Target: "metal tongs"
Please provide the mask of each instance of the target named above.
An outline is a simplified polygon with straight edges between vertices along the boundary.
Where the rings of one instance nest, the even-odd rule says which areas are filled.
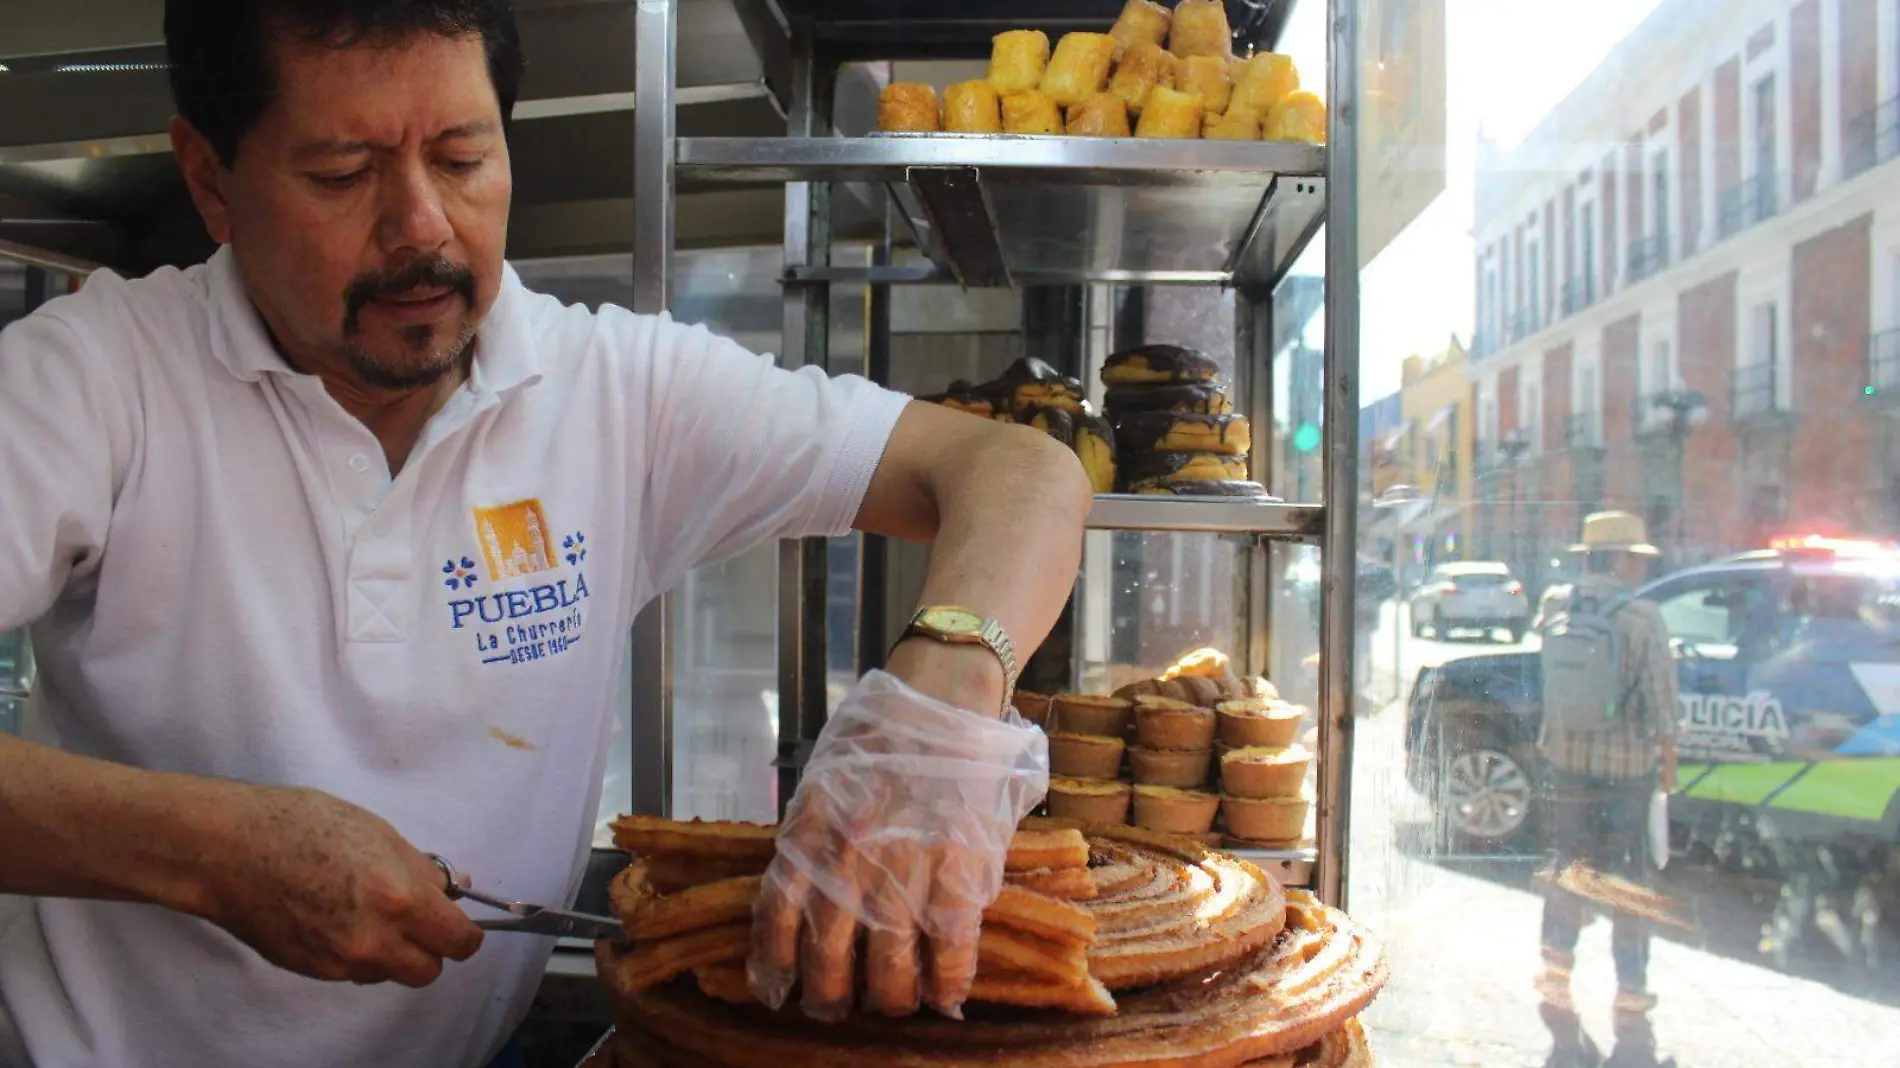
[[[569,910],[513,901],[474,890],[469,876],[459,872],[443,857],[429,853],[429,857],[442,871],[446,877],[445,892],[451,900],[466,898],[509,914],[508,918],[476,920],[477,926],[485,930],[526,933],[536,935],[594,940],[625,940],[623,924],[617,919]]]

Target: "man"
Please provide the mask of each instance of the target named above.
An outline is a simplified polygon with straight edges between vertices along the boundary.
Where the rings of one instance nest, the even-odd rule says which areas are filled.
[[[861,530],[935,542],[924,603],[966,605],[1029,654],[1050,628],[1072,587],[1090,493],[1079,463],[1043,435],[913,403],[863,381],[784,371],[702,331],[609,308],[596,315],[526,291],[501,256],[511,194],[507,126],[523,62],[507,0],[168,0],[165,23],[178,109],[171,142],[218,253],[207,265],[130,282],[107,274],[0,333],[0,628],[34,623],[43,699],[23,740],[0,738],[0,896],[0,966],[0,1064],[11,1066],[484,1065],[524,1013],[552,948],[544,938],[482,934],[446,894],[434,851],[507,898],[559,903],[576,892],[598,794],[622,641],[638,609],[696,566],[771,539]],[[1003,643],[902,642],[888,663],[909,688],[897,711],[934,697],[983,724],[1007,699]],[[909,825],[922,850],[946,851],[956,813]],[[925,874],[912,896],[955,905],[962,889]],[[807,840],[852,834],[807,824]]]
[[[1540,1013],[1556,1039],[1549,1066],[1596,1065],[1596,1050],[1581,1027],[1572,999],[1571,974],[1587,904],[1581,897],[1557,886],[1554,877],[1578,862],[1604,874],[1646,886],[1654,872],[1648,837],[1648,810],[1656,788],[1674,789],[1676,676],[1663,618],[1655,603],[1634,597],[1658,551],[1649,543],[1640,517],[1610,510],[1587,516],[1574,552],[1582,557],[1578,578],[1565,596],[1551,607],[1545,625],[1542,653],[1544,708],[1539,747],[1546,762],[1555,859],[1541,926],[1544,970],[1537,983],[1543,1002]],[[1647,1015],[1654,1005],[1645,980],[1651,935],[1644,919],[1618,909],[1612,913],[1612,949],[1619,989],[1614,1014],[1617,1044],[1608,1065],[1656,1065],[1654,1037]]]

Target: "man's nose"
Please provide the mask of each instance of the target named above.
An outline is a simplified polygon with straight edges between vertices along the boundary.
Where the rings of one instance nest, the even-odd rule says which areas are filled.
[[[384,184],[379,236],[386,252],[411,251],[421,253],[434,253],[452,241],[453,230],[446,213],[441,190],[429,168],[420,164],[412,164],[390,170]]]

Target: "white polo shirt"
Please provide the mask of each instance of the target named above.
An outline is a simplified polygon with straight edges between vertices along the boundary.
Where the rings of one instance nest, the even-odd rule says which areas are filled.
[[[405,468],[392,480],[376,439],[331,399],[318,379],[289,371],[268,340],[225,249],[204,266],[130,281],[104,273],[0,334],[0,628],[32,622],[43,700],[28,736],[67,750],[144,767],[323,789],[384,816],[417,847],[449,857],[485,890],[523,901],[570,902],[584,868],[626,635],[637,609],[697,566],[772,539],[847,531],[906,399],[860,379],[787,372],[705,331],[608,307],[597,314],[526,291],[511,268],[480,334],[471,378],[430,422]],[[0,1037],[0,1064],[44,1067],[481,1066],[525,1014],[552,940],[500,933],[426,990],[317,982],[277,970],[214,925],[148,905],[0,897]]]

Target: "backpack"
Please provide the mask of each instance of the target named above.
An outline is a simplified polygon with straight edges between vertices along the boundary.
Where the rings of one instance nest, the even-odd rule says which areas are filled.
[[[1613,624],[1613,616],[1631,602],[1631,596],[1596,597],[1578,590],[1545,623],[1540,654],[1543,700],[1543,731],[1570,735],[1626,731],[1637,710],[1627,707],[1635,685],[1626,688],[1621,684],[1624,641]]]

